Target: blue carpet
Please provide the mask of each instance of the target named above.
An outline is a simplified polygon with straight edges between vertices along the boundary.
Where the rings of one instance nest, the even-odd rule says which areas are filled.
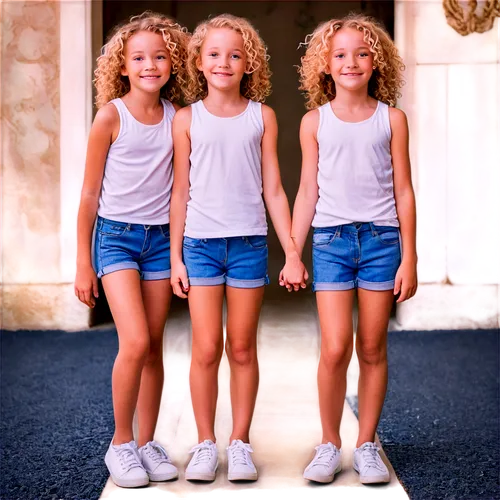
[[[117,350],[117,339],[115,330],[72,333],[47,331],[1,332],[1,411],[0,426],[1,434],[0,497],[4,500],[60,499],[67,500],[87,500],[99,498],[108,476],[103,457],[111,439],[114,427],[111,394],[111,370]]]
[[[389,368],[389,382],[387,395],[378,431],[384,449],[411,500],[460,500],[499,499],[500,443],[499,403],[500,347],[498,330],[476,331],[390,332],[388,344]]]

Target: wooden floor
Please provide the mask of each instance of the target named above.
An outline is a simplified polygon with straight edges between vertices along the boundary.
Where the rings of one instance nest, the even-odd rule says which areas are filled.
[[[310,461],[321,438],[316,385],[316,373],[319,350],[319,327],[313,315],[286,312],[280,315],[263,313],[259,329],[259,357],[261,373],[261,383],[251,433],[251,443],[254,450],[253,458],[260,478],[256,483],[243,486],[235,485],[227,481],[227,462],[225,449],[231,428],[231,410],[229,402],[229,370],[227,359],[223,359],[220,371],[220,387],[216,427],[217,443],[219,451],[219,465],[216,482],[206,485],[194,485],[184,480],[184,470],[190,459],[189,450],[197,441],[188,383],[189,359],[191,344],[189,325],[177,325],[168,329],[165,344],[166,381],[155,439],[166,446],[174,463],[179,469],[179,480],[166,483],[152,483],[151,487],[173,494],[177,498],[185,498],[194,493],[209,493],[213,491],[270,490],[315,487],[302,478],[303,469]],[[361,487],[357,473],[352,469],[352,452],[356,443],[358,421],[346,403],[341,428],[343,443],[342,472],[336,475],[334,483],[327,487]],[[349,369],[348,391],[355,394],[357,379],[357,363],[354,357]],[[100,499],[109,499],[119,488],[109,479]],[[381,453],[391,472],[391,486],[398,488],[400,484],[386,456]]]

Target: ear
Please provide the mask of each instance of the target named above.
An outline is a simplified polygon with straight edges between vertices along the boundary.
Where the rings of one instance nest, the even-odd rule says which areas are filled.
[[[122,66],[120,72],[122,76],[128,76],[128,73],[125,67],[126,66]]]
[[[199,55],[196,60],[196,65],[197,69],[201,72],[203,71],[202,66],[201,58]]]

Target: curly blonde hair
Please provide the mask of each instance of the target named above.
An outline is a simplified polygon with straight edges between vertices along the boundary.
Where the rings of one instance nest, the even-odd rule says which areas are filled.
[[[247,61],[247,66],[240,85],[240,92],[245,98],[263,103],[266,97],[271,93],[270,72],[268,60],[267,48],[255,29],[246,19],[224,14],[204,21],[197,26],[189,42],[187,64],[188,82],[185,90],[186,102],[191,103],[205,98],[208,93],[208,87],[206,79],[202,72],[197,69],[197,62],[200,57],[201,47],[209,29],[226,28],[233,30],[242,35]]]
[[[300,76],[300,90],[304,90],[306,95],[306,109],[313,109],[334,99],[336,95],[335,84],[331,75],[326,73],[332,40],[337,31],[343,28],[353,28],[363,32],[365,42],[369,44],[375,68],[368,84],[368,91],[369,95],[391,106],[395,106],[397,98],[402,96],[399,90],[404,84],[402,73],[405,67],[396,47],[388,34],[376,20],[370,17],[355,14],[351,14],[343,19],[334,19],[319,25],[313,33],[307,36],[304,45],[308,46],[305,54],[301,59],[301,65],[298,69]]]
[[[95,77],[94,82],[97,91],[96,100],[96,107],[100,108],[115,98],[121,97],[130,91],[130,85],[128,77],[120,75],[125,62],[124,55],[125,43],[135,34],[140,31],[148,31],[161,34],[171,59],[172,67],[170,78],[160,91],[160,96],[174,102],[180,100],[186,81],[185,63],[187,56],[187,47],[189,36],[187,29],[182,27],[173,20],[167,16],[149,11],[146,11],[140,15],[131,17],[129,22],[118,26],[102,49],[101,55],[97,60],[97,68],[94,73]]]

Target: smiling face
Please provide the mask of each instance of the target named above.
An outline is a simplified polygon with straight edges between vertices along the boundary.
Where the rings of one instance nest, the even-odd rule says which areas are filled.
[[[147,92],[159,92],[162,87],[166,84],[170,76],[171,70],[171,59],[166,47],[165,42],[161,34],[148,31],[139,31],[128,39],[125,45],[124,52],[125,63],[122,69],[121,74],[128,77],[131,86]]]
[[[245,72],[246,66],[246,56],[242,34],[228,28],[211,28],[208,32],[201,47],[200,57],[197,63],[198,70],[202,71],[207,81],[208,85],[220,90],[227,90],[238,88]]]
[[[370,45],[364,41],[363,32],[353,28],[341,28],[333,37],[328,62],[328,67],[326,72],[331,74],[337,88],[341,87],[347,90],[355,91],[367,86],[373,71],[373,54],[370,50]]]

